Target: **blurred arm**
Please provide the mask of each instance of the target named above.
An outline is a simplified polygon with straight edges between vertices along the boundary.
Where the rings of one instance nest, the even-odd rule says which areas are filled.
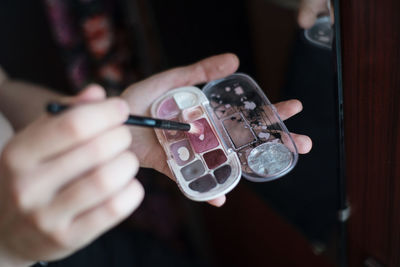
[[[39,116],[43,111],[45,104],[50,100],[59,98],[60,95],[43,87],[24,82],[8,79],[5,73],[0,69],[0,110],[11,123],[15,130],[19,130]]]

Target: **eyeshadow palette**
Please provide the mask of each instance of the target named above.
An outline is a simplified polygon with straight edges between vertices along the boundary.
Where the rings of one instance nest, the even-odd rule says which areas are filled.
[[[160,143],[166,152],[168,164],[181,190],[188,198],[199,201],[206,201],[227,193],[235,187],[242,175],[248,180],[259,182],[274,180],[288,173],[296,164],[298,157],[296,146],[290,134],[279,117],[275,108],[252,78],[244,74],[234,74],[225,78],[208,83],[202,90],[194,86],[178,88],[170,91],[154,102],[151,109],[152,116],[160,118],[201,125],[203,132],[196,134],[178,131],[155,130]]]

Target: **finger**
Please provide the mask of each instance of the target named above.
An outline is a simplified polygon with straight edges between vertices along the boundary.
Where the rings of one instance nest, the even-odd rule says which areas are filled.
[[[175,68],[158,74],[131,86],[124,92],[123,96],[130,104],[131,110],[139,114],[146,114],[149,106],[139,102],[141,98],[137,97],[139,95],[151,92],[151,98],[156,99],[168,90],[182,86],[193,85],[206,82],[224,77],[231,74],[236,71],[239,65],[239,61],[236,55],[228,53],[207,58],[188,66]]]
[[[300,5],[298,17],[298,22],[301,28],[307,29],[313,26],[318,16],[324,13],[328,12],[327,0],[303,0]]]
[[[291,133],[291,135],[296,145],[299,154],[305,154],[309,152],[312,148],[312,142],[311,138],[305,135]]]
[[[126,126],[120,126],[105,133],[95,138],[89,142],[66,153],[42,165],[42,172],[41,176],[37,178],[35,182],[39,188],[44,185],[48,192],[55,192],[68,183],[87,172],[100,165],[111,160],[121,153],[129,148],[131,141],[131,134]]]
[[[309,3],[309,1],[302,1],[306,3],[300,7],[299,13],[298,16],[298,22],[301,28],[306,29],[307,29],[311,28],[314,24],[318,14],[317,13],[314,9]]]
[[[301,102],[298,100],[288,100],[286,101],[285,101],[274,104],[275,108],[276,108],[280,118],[283,120],[285,120],[289,118],[302,111],[303,107]]]
[[[221,196],[215,199],[208,201],[209,204],[216,207],[221,207],[226,201],[226,196],[224,195],[222,196]]]
[[[103,87],[97,84],[90,84],[80,93],[73,99],[73,102],[77,104],[78,103],[94,101],[99,101],[106,98],[106,93]]]
[[[135,179],[123,189],[102,204],[93,209],[78,216],[72,223],[69,229],[67,238],[71,240],[70,243],[80,244],[82,247],[97,237],[104,232],[108,230],[127,217],[139,206],[144,196],[144,191],[142,185]]]
[[[79,214],[96,206],[127,185],[137,173],[139,166],[138,161],[134,154],[130,152],[124,152],[106,164],[97,168],[84,177],[73,182],[61,191],[56,197],[48,209],[48,212],[52,214],[52,217],[67,220],[74,218]]]
[[[75,96],[66,96],[59,99],[54,99],[58,102],[68,105],[88,102],[95,101],[99,101],[105,99],[106,95],[105,91],[103,87],[97,84],[91,84],[87,86],[80,92]]]
[[[33,163],[51,158],[88,140],[105,131],[123,123],[127,117],[129,112],[126,102],[118,98],[114,98],[105,101],[89,103],[72,108],[57,116],[46,116],[39,119],[23,131],[17,138],[19,141],[15,147],[16,153],[20,152],[20,157],[22,161],[26,156],[24,151],[30,151],[29,160]]]

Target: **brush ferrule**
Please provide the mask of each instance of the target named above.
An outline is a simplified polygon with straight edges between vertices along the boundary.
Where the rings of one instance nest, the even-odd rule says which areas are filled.
[[[160,129],[161,128],[172,130],[176,130],[189,131],[191,127],[190,124],[177,122],[173,121],[162,120]]]

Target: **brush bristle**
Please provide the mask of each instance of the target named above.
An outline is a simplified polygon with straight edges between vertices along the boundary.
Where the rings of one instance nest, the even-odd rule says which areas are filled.
[[[199,135],[203,134],[204,130],[203,126],[202,124],[197,122],[192,122],[194,123],[190,123],[190,128],[189,133],[197,135]]]

